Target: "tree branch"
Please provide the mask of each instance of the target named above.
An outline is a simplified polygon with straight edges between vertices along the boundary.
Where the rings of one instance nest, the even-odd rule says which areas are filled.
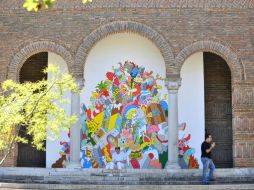
[[[11,152],[11,150],[15,141],[15,139],[17,136],[17,134],[20,129],[20,124],[15,131],[14,134],[13,138],[11,138],[12,135],[10,133],[10,136],[11,140],[6,150],[6,152],[3,158],[1,159],[0,164],[1,165],[2,165]]]

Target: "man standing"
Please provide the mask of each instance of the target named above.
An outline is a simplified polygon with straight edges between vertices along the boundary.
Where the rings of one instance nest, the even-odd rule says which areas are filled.
[[[115,147],[115,151],[112,156],[112,162],[110,164],[110,169],[116,169],[114,168],[120,169],[124,169],[126,164],[126,156],[124,152],[120,151],[120,147]]]
[[[212,159],[211,158],[212,153],[211,152],[212,150],[215,146],[215,142],[212,143],[212,138],[211,134],[206,134],[205,136],[205,140],[202,144],[201,146],[201,150],[202,154],[201,155],[201,159],[203,166],[202,179],[202,183],[207,185],[208,183],[208,181],[215,181],[214,176],[213,178],[214,169],[215,171],[215,166]],[[208,167],[209,169],[210,167],[209,176],[207,176]]]

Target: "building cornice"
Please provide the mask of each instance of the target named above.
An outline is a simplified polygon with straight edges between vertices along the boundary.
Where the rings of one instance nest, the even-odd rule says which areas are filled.
[[[57,0],[57,2],[53,9],[61,9],[65,10],[70,9],[81,10],[85,9],[102,8],[145,8],[180,9],[192,9],[215,10],[219,10],[250,9],[254,9],[254,0],[148,0],[93,0],[93,2],[85,5],[81,4],[81,0],[74,0],[70,1],[64,0]],[[17,0],[0,0],[4,2],[1,2],[0,8],[7,9],[23,9],[22,4],[24,0],[19,0],[17,3]]]

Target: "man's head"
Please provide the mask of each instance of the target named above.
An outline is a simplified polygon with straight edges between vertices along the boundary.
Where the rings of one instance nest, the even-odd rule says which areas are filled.
[[[118,155],[120,152],[120,147],[116,146],[118,147],[115,147],[115,150]]]
[[[209,143],[213,142],[212,141],[212,135],[208,133],[208,134],[205,135],[205,141]]]

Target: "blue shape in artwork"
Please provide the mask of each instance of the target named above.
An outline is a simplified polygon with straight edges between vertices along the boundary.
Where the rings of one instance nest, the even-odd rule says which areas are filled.
[[[85,156],[81,158],[81,167],[84,168],[92,168],[92,163],[90,159],[87,157]]]
[[[195,153],[195,149],[191,148],[187,150],[184,154],[184,159],[185,159],[190,156],[194,154]]]
[[[85,112],[81,117],[80,120],[80,122],[82,126],[82,133],[85,133],[86,121],[87,117]]]
[[[154,82],[154,80],[155,79],[151,78],[150,79],[147,83],[147,85],[152,86]]]
[[[159,115],[161,114],[159,110],[152,110],[152,113],[153,117],[161,116]]]
[[[166,101],[160,101],[159,103],[165,112],[168,108],[168,103],[167,105]]]
[[[70,147],[70,142],[67,142],[67,145],[65,143],[62,145],[61,150],[62,152],[66,152],[67,149],[67,147]],[[68,146],[67,146],[68,145]]]
[[[179,158],[178,161],[179,164],[182,169],[188,169],[188,166],[183,158]]]
[[[120,117],[118,117],[116,121],[116,126],[120,127],[122,123],[122,118]]]
[[[135,104],[130,104],[132,105],[127,106],[124,111],[123,114],[124,117],[128,111],[133,108],[136,109],[136,108]]]
[[[82,105],[82,109],[85,113],[87,110],[87,109],[85,105],[85,104]]]
[[[139,71],[138,68],[134,67],[136,68],[134,68],[131,70],[131,74],[130,74],[134,79],[136,77]]]

